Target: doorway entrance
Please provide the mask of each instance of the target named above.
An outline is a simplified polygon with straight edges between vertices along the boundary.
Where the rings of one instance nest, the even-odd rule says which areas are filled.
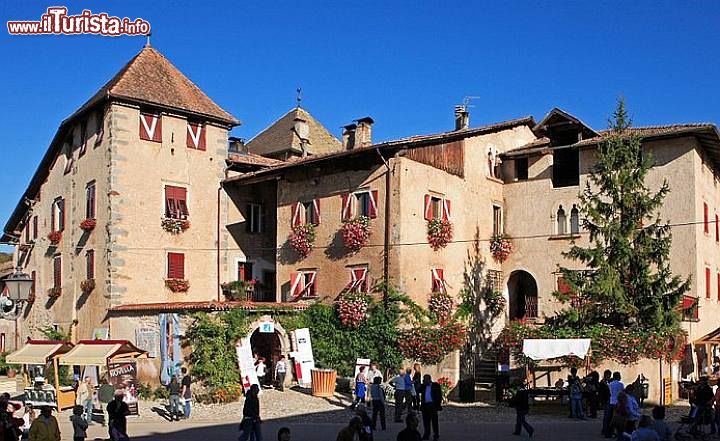
[[[510,320],[515,320],[527,318],[538,318],[538,294],[536,282],[532,275],[525,271],[518,270],[511,273],[507,284],[509,293],[509,316]]]
[[[265,360],[266,370],[265,380],[263,385],[268,385],[272,384],[272,372],[274,372],[274,365],[282,352],[281,337],[277,330],[271,333],[262,333],[258,327],[251,335],[250,341],[253,354]]]

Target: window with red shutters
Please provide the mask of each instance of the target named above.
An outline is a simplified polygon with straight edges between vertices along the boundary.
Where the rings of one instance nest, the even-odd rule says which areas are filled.
[[[682,313],[682,320],[695,322],[699,320],[699,298],[694,297],[686,295],[684,295],[681,304],[680,309]]]
[[[36,294],[36,279],[37,281],[36,271],[32,271],[31,274],[31,279],[32,281],[30,293],[32,297],[33,296]]]
[[[185,279],[184,266],[184,253],[179,253],[169,252],[167,256],[167,279]]]
[[[94,250],[88,250],[86,253],[86,279],[95,279],[95,267]]]
[[[432,292],[445,292],[444,270],[439,268],[432,268],[431,271],[432,288]]]
[[[248,281],[252,280],[253,276],[253,264],[250,262],[238,262],[238,268],[237,281]]]
[[[53,288],[60,288],[62,284],[62,259],[60,255],[54,257],[53,264]]]
[[[186,219],[189,215],[187,200],[187,192],[186,188],[167,185],[165,188],[165,215],[167,218],[180,219]]]
[[[707,203],[703,203],[704,217],[704,233],[709,233],[709,209]]]
[[[711,272],[710,268],[705,268],[705,276],[706,298],[710,299],[711,297]]]
[[[368,274],[368,268],[365,266],[361,267],[356,267],[350,268],[350,281],[347,290],[353,292],[359,292],[363,293],[369,291]]]
[[[160,114],[140,112],[139,129],[139,135],[140,139],[156,142],[162,142],[162,118]]]
[[[305,271],[295,271],[291,273],[290,288],[290,293],[293,298],[302,298],[300,297],[311,298],[317,296],[317,280],[316,282],[317,271],[313,270],[309,270]]]
[[[187,126],[187,131],[186,142],[187,148],[201,150],[203,151],[206,150],[206,127],[204,124],[197,122],[192,122],[188,121]]]
[[[95,181],[90,181],[86,186],[86,213],[85,215],[86,219],[95,219],[96,203],[95,201],[96,197],[96,188]]]
[[[424,197],[424,219],[428,221],[435,220],[440,220],[449,221],[451,214],[451,200],[426,194]]]
[[[33,230],[33,240],[36,240],[38,236],[38,217],[36,214],[33,218],[32,222],[33,224],[32,226]]]

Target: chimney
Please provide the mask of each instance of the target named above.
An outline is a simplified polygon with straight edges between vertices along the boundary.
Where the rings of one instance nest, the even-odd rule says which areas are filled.
[[[356,145],[360,147],[368,146],[372,144],[372,125],[375,121],[369,117],[365,117],[360,119],[356,120],[357,124],[356,137]]]
[[[350,124],[343,127],[342,140],[343,145],[344,149],[348,150],[352,150],[356,145],[356,141],[357,125],[355,124]]]
[[[469,113],[465,105],[456,105],[454,113],[455,117],[455,130],[461,130],[469,128]]]
[[[245,140],[242,138],[233,137],[229,137],[229,142],[228,153],[243,153],[247,154],[248,152],[247,148],[245,144]]]

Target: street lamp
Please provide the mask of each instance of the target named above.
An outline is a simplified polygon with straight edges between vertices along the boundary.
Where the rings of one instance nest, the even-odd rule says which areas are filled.
[[[18,266],[15,272],[6,278],[5,282],[8,292],[8,298],[13,301],[18,302],[28,301],[33,283],[32,278],[27,274],[22,272],[20,267]]]

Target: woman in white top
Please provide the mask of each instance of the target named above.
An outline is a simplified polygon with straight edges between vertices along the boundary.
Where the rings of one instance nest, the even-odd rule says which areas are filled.
[[[259,357],[256,366],[256,374],[258,378],[258,381],[261,387],[265,384],[266,368],[265,362],[265,358],[261,357]]]

